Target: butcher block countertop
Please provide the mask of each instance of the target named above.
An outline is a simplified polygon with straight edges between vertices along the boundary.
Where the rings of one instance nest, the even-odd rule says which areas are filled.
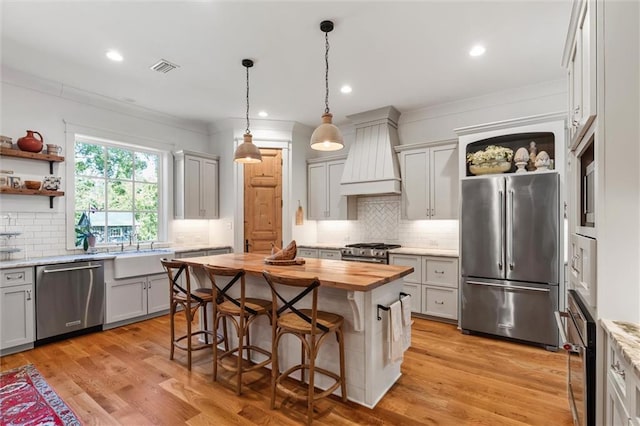
[[[410,266],[390,265],[353,262],[345,262],[336,260],[305,258],[306,263],[302,265],[294,265],[282,266],[268,265],[264,263],[265,255],[248,253],[230,253],[221,255],[185,258],[178,259],[193,266],[208,264],[221,267],[244,269],[248,274],[261,276],[263,270],[276,274],[302,278],[318,277],[322,286],[352,291],[369,291],[410,274],[415,270]]]

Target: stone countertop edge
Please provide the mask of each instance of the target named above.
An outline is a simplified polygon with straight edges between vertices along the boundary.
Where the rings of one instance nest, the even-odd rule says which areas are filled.
[[[315,243],[313,244],[298,244],[297,247],[299,248],[320,249],[324,249],[337,250],[341,249],[345,247],[345,244],[333,243]]]
[[[445,249],[429,248],[422,248],[402,247],[395,249],[389,250],[389,254],[401,254],[424,255],[428,256],[449,257],[459,257],[459,253],[458,250]]]
[[[601,319],[600,322],[604,329],[609,334],[615,345],[619,350],[626,361],[633,366],[635,377],[640,380],[640,325],[638,324],[622,321],[616,321]]]
[[[218,245],[214,246],[210,245],[206,245],[204,246],[185,246],[165,247],[168,249],[172,249],[176,253],[182,253],[194,251],[208,250],[225,249],[229,249],[233,251],[232,247],[228,245]]]
[[[116,258],[120,251],[106,253],[86,254],[64,255],[25,259],[20,259],[4,261],[0,261],[0,270],[4,269],[45,265],[71,262],[84,261],[111,260]],[[192,251],[209,250],[221,249],[225,248],[232,249],[227,245],[222,246],[183,247],[158,247],[159,250],[163,249],[172,251],[175,253],[183,253]],[[124,254],[133,255],[132,251],[125,251]]]

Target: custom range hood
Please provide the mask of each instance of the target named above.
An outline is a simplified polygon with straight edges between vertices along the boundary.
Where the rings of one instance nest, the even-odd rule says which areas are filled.
[[[354,124],[356,131],[355,140],[351,146],[346,160],[341,182],[341,195],[399,194],[401,190],[401,181],[397,157],[394,148],[399,142],[397,130],[397,124],[400,113],[392,105],[374,110],[347,116]]]

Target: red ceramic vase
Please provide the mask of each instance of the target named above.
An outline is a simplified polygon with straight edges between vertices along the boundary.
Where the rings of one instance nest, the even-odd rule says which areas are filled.
[[[42,151],[43,147],[43,138],[41,134],[37,131],[27,130],[27,135],[22,137],[18,139],[17,144],[20,150],[24,151],[33,152],[37,153]],[[34,134],[38,135],[39,139],[35,137]]]

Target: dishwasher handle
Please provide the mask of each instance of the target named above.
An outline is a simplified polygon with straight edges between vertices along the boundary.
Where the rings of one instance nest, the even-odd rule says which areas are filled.
[[[103,266],[101,265],[87,265],[89,266],[75,267],[65,268],[46,270],[46,269],[41,272],[46,273],[54,273],[71,271],[84,270],[101,268]]]

